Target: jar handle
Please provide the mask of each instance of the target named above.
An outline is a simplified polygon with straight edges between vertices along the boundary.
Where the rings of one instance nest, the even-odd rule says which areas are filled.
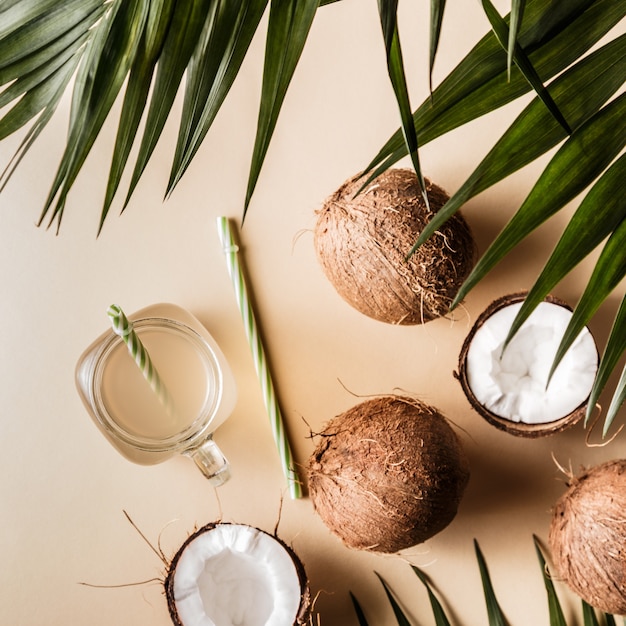
[[[210,436],[203,444],[198,447],[188,451],[186,454],[192,458],[200,470],[213,486],[218,487],[230,479],[230,467],[228,461],[212,438]]]

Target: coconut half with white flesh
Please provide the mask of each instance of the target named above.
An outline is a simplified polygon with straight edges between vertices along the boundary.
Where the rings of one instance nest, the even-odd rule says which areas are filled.
[[[310,592],[304,567],[295,552],[276,536],[245,524],[213,523],[203,527],[190,536],[181,547],[171,562],[165,582],[165,591],[171,618],[175,626],[299,626],[307,623],[310,610]]]
[[[535,437],[558,433],[583,418],[598,366],[598,349],[588,328],[583,329],[553,374],[548,385],[548,377],[557,350],[572,315],[572,310],[564,301],[550,295],[539,304],[503,351],[503,346],[513,322],[526,296],[525,292],[505,296],[495,301],[480,315],[466,339],[461,350],[458,377],[465,393],[473,408],[491,424],[512,434],[529,437]]]

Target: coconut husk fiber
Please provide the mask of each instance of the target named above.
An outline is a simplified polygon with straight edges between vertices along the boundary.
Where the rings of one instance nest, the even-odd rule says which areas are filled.
[[[445,528],[453,520],[469,478],[469,465],[459,440],[444,416],[435,409],[413,398],[394,396],[383,396],[364,401],[330,421],[322,433],[317,447],[310,459],[308,471],[310,496],[316,511],[328,527],[349,547],[388,553],[393,553],[425,541]]]
[[[598,465],[571,479],[569,488],[557,502],[554,508],[549,535],[549,545],[558,575],[583,599],[593,607],[610,614],[626,615],[626,460],[615,460]]]
[[[430,207],[426,207],[415,171],[407,169],[390,169],[379,176],[357,195],[365,180],[357,176],[347,181],[327,199],[318,214],[314,242],[318,259],[325,274],[341,297],[356,309],[374,319],[395,324],[419,324],[445,315],[458,289],[473,267],[477,253],[473,236],[465,219],[458,213],[448,220],[435,234],[407,259],[410,251],[422,230],[449,198],[443,189],[426,179],[426,189]]]

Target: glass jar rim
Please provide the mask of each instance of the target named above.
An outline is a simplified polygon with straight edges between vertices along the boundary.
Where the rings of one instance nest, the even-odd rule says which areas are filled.
[[[207,392],[203,406],[192,423],[183,430],[168,437],[153,439],[139,436],[128,432],[117,423],[107,407],[102,395],[102,378],[108,357],[123,343],[123,339],[113,332],[103,342],[95,356],[90,388],[90,394],[97,418],[102,427],[118,439],[142,451],[161,452],[182,450],[192,447],[198,440],[206,438],[210,433],[209,426],[221,402],[223,391],[223,373],[217,356],[213,348],[201,334],[183,322],[165,317],[144,317],[132,321],[134,330],[139,334],[147,330],[163,330],[178,334],[193,344],[204,363],[208,375],[207,390],[214,389],[213,393]]]

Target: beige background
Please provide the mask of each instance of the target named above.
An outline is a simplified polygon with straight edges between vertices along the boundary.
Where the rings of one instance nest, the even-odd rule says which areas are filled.
[[[0,459],[0,531],[2,623],[18,626],[170,624],[160,584],[94,590],[78,582],[115,586],[163,576],[164,566],[122,515],[125,509],[148,539],[170,557],[195,526],[221,518],[273,530],[284,498],[278,533],[298,551],[307,568],[322,626],[357,624],[347,591],[355,592],[373,625],[391,624],[393,617],[375,572],[382,573],[418,624],[432,623],[427,597],[406,561],[427,569],[459,625],[478,626],[487,622],[472,540],[480,541],[499,598],[512,626],[547,624],[547,604],[531,535],[546,539],[551,507],[565,486],[553,459],[573,468],[626,454],[624,435],[604,448],[587,448],[582,426],[546,440],[520,440],[491,428],[472,412],[452,374],[461,344],[475,317],[498,295],[530,286],[566,218],[560,215],[532,237],[475,289],[454,321],[439,320],[422,327],[393,327],[366,318],[343,303],[322,274],[312,246],[316,211],[326,196],[365,165],[397,126],[396,106],[387,79],[376,4],[348,0],[320,10],[288,97],[240,239],[279,393],[298,463],[305,464],[315,444],[308,433],[359,401],[359,396],[405,390],[440,408],[456,425],[472,462],[472,477],[457,518],[442,534],[398,557],[350,551],[325,529],[308,500],[289,501],[247,344],[214,226],[219,214],[240,218],[256,120],[263,48],[260,35],[202,150],[169,202],[162,202],[177,127],[170,123],[127,212],[109,218],[99,239],[96,230],[114,134],[111,124],[96,145],[70,197],[60,233],[34,226],[62,151],[69,98],[0,198],[0,263],[2,350],[0,356]],[[91,423],[74,388],[73,369],[82,350],[107,327],[106,307],[116,301],[129,312],[158,301],[171,301],[191,309],[217,339],[232,364],[240,388],[237,408],[215,437],[233,464],[234,478],[216,493],[187,459],[178,458],[154,467],[133,466],[114,451]],[[426,175],[452,192],[457,188],[520,109],[526,99],[425,146],[420,154]],[[545,160],[518,173],[472,201],[465,211],[482,251],[525,197]],[[435,82],[445,75],[489,27],[477,2],[452,4],[446,15]],[[403,3],[402,31],[414,105],[427,96],[427,3]],[[586,263],[555,291],[575,303],[590,265]],[[616,296],[599,312],[591,330],[603,346],[617,302]],[[1,162],[6,163],[20,139],[14,136],[0,144]],[[579,614],[578,604],[560,584],[559,592],[569,611]]]

